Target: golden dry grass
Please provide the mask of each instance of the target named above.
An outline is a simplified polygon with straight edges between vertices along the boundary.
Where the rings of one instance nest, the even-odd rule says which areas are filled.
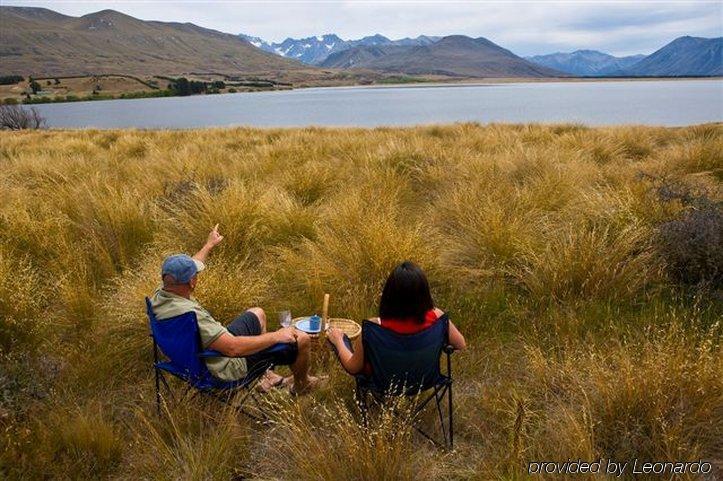
[[[723,128],[716,124],[677,129],[634,127],[592,129],[577,125],[459,125],[422,128],[146,131],[52,131],[0,133],[0,475],[12,479],[526,479],[526,461],[576,458],[723,459],[723,358],[720,347],[721,300],[709,291],[697,293],[669,281],[653,240],[657,224],[680,215],[685,207],[677,202],[660,202],[643,173],[709,189],[719,189],[723,162]],[[297,315],[318,310],[322,293],[332,293],[332,315],[359,319],[374,314],[383,280],[394,265],[408,258],[427,269],[435,298],[467,336],[470,349],[455,356],[456,451],[436,451],[385,413],[370,431],[357,423],[351,380],[330,360],[319,359],[314,368],[331,374],[329,387],[295,403],[281,395],[268,399],[280,416],[272,428],[258,428],[216,405],[195,400],[169,405],[162,421],[155,417],[149,340],[142,299],[156,287],[161,259],[170,252],[193,252],[216,222],[225,236],[199,281],[198,297],[223,322],[252,304],[265,307],[273,324],[275,311],[288,308]]]

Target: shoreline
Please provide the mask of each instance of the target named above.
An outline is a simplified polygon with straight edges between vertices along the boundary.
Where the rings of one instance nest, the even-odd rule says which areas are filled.
[[[584,83],[607,82],[668,81],[723,80],[723,75],[713,77],[583,77],[527,78],[516,77],[508,78],[469,79],[454,81],[440,81],[395,83],[362,85],[318,86],[299,87],[291,90],[312,89],[355,89],[416,88],[462,87],[513,84],[576,83]]]
[[[366,131],[371,132],[376,130],[409,131],[440,128],[444,129],[462,125],[477,125],[481,128],[486,128],[493,125],[505,127],[512,126],[538,126],[544,128],[551,128],[563,126],[573,126],[588,130],[602,130],[633,127],[637,128],[652,129],[678,130],[686,128],[723,125],[723,120],[680,125],[647,124],[633,123],[605,124],[588,124],[571,121],[531,122],[459,122],[427,123],[403,125],[354,126],[350,125],[260,126],[245,124],[219,125],[213,125],[202,127],[59,127],[47,127],[39,129],[29,129],[17,131],[0,131],[0,136],[4,132],[8,134],[39,131],[53,133],[104,132],[169,132],[180,133],[189,132],[238,131],[252,131],[267,132],[280,131],[284,132],[299,131],[310,129],[317,131],[340,131],[347,132]]]
[[[166,91],[150,92],[130,92],[116,96],[101,95],[95,98],[88,96],[70,100],[62,100],[54,98],[45,100],[34,99],[29,102],[17,101],[16,104],[30,106],[37,105],[108,101],[117,100],[132,100],[156,98],[187,97],[198,97],[207,95],[250,94],[276,92],[286,92],[296,90],[325,89],[374,89],[407,88],[444,88],[503,85],[512,84],[533,84],[619,82],[683,81],[692,81],[723,80],[723,76],[702,77],[698,76],[690,76],[686,77],[555,77],[535,78],[517,77],[453,79],[390,83],[337,85],[304,85],[296,87],[263,89],[243,91],[210,93],[193,95],[169,95]]]

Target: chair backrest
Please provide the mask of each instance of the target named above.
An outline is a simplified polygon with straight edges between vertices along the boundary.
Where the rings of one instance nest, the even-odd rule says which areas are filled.
[[[418,333],[412,334],[399,334],[370,321],[364,321],[362,325],[362,340],[364,348],[365,361],[369,363],[372,369],[371,380],[375,390],[394,395],[404,394],[412,395],[432,387],[437,384],[441,377],[440,364],[440,357],[444,348],[448,341],[449,319],[445,313],[433,325]]]
[[[157,319],[152,309],[151,301],[146,297],[146,308],[152,334],[157,345],[175,368],[186,375],[194,384],[209,379],[211,375],[203,361],[199,356],[201,345],[196,316],[195,312],[190,312],[170,318],[161,320]]]

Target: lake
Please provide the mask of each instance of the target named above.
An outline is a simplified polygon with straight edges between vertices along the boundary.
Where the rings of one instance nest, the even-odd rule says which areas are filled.
[[[637,124],[674,126],[723,121],[723,80],[719,79],[693,80],[498,83],[465,85],[416,85],[412,86],[312,88],[295,90],[180,97],[45,104],[36,106],[47,120],[50,127],[145,128],[188,128],[237,125],[267,127],[317,126],[393,126],[470,121],[483,122],[576,122],[590,125]]]

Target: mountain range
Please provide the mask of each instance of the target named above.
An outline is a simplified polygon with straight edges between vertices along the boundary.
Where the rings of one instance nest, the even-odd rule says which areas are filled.
[[[401,73],[411,75],[437,75],[455,77],[543,77],[564,75],[560,71],[528,62],[505,49],[482,37],[476,39],[459,35],[440,37],[421,35],[417,37],[392,40],[379,34],[355,40],[344,40],[335,34],[297,39],[288,38],[280,43],[269,43],[259,38],[240,34],[239,36],[262,50],[309,64],[333,69],[364,69],[387,73]]]
[[[78,17],[67,16],[45,8],[0,6],[0,54],[2,74],[46,76],[81,75],[108,73],[145,75],[152,74],[178,74],[188,72],[212,72],[257,74],[307,69],[302,63],[265,52],[242,40],[238,36],[200,27],[190,23],[143,21],[113,10],[105,10]]]
[[[334,34],[295,40],[289,38],[278,44],[265,42],[260,38],[222,32],[187,23],[144,21],[113,10],[105,10],[78,17],[67,16],[45,8],[0,6],[0,75],[48,76],[118,74],[145,76],[217,73],[223,75],[273,79],[296,85],[371,83],[400,75],[456,78],[598,76],[658,76],[723,75],[723,38],[680,37],[648,56],[615,57],[596,51],[581,51],[523,58],[483,37],[475,38],[459,35],[440,37],[424,36],[392,40],[379,34],[356,40],[344,40]]]
[[[393,40],[378,34],[355,40],[344,40],[335,34],[299,39],[288,38],[280,43],[269,43],[257,37],[241,36],[263,50],[312,65],[328,68],[351,69],[363,69],[412,74],[439,74],[457,76],[472,73],[479,76],[538,76],[563,75],[601,77],[610,76],[712,76],[722,75],[723,61],[721,54],[721,38],[680,37],[648,56],[642,54],[619,57],[595,50],[582,50],[524,57],[524,61],[546,68],[545,70],[522,68],[518,60],[514,69],[509,71],[503,68],[490,68],[490,64],[482,65],[478,61],[492,61],[470,43],[478,41],[477,47],[484,49],[493,45],[499,49],[505,50],[482,37],[475,39],[456,35],[445,37],[423,36]],[[431,58],[423,59],[419,57],[437,54],[452,56],[435,60]],[[486,52],[500,54],[499,50],[493,49]],[[472,62],[468,65],[460,66],[463,62]]]
[[[621,57],[617,57],[601,52],[593,50],[579,50],[569,53],[558,52],[553,54],[532,56],[525,57],[526,60],[540,65],[567,73],[580,76],[602,76],[626,69],[643,59],[645,55],[636,55]]]
[[[555,77],[562,73],[529,62],[484,38],[474,39],[462,36],[405,38],[393,41],[379,34],[354,41],[344,41],[334,34],[298,40],[289,39],[275,46],[254,38],[229,34],[187,23],[144,21],[113,10],[105,10],[78,17],[67,16],[45,8],[1,6],[0,11],[0,55],[3,75],[50,76],[109,74],[156,75],[187,75],[216,73],[228,75],[263,76],[290,81],[296,85],[309,85],[310,80],[318,84],[319,79],[338,78],[348,83],[371,82],[380,79],[380,75],[427,75],[457,77]],[[337,68],[328,55],[357,55],[355,62]],[[384,58],[370,58],[367,66],[361,60],[365,49],[384,49]],[[362,67],[363,72],[339,73],[347,67]],[[323,68],[301,63],[300,58],[320,63]]]
[[[421,35],[416,38],[407,38],[392,40],[380,34],[369,36],[356,40],[343,40],[335,34],[327,34],[320,36],[309,37],[298,39],[288,38],[279,43],[269,43],[258,37],[253,37],[239,33],[241,38],[261,49],[285,57],[295,59],[307,64],[318,65],[324,62],[329,55],[360,46],[390,46],[394,45],[405,46],[412,46],[427,45],[440,39],[440,37],[430,37]]]
[[[444,37],[432,44],[412,46],[395,45],[370,47],[360,46],[330,55],[320,66],[330,68],[360,68],[389,73],[398,72],[413,75],[436,75],[454,77],[545,77],[565,76],[561,72],[529,62],[483,37],[474,38],[458,35]]]

